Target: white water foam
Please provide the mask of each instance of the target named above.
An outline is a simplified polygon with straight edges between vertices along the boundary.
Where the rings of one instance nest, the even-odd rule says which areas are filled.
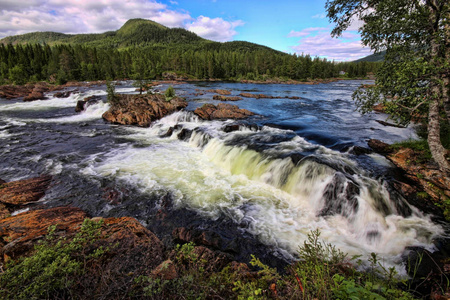
[[[101,119],[102,115],[110,108],[110,104],[100,101],[96,103],[91,105],[90,105],[83,111],[77,114],[70,116],[57,118],[41,119],[36,119],[32,120],[33,122],[48,123],[73,123],[84,122],[92,120]]]
[[[246,224],[246,229],[268,245],[274,245],[294,254],[312,229],[320,229],[322,238],[351,255],[362,255],[367,258],[373,252],[380,254],[387,266],[400,265],[402,252],[409,246],[422,246],[433,251],[432,239],[444,233],[443,229],[412,207],[413,214],[409,217],[401,217],[382,182],[364,176],[362,170],[348,177],[328,166],[308,159],[294,165],[290,158],[276,159],[242,146],[231,146],[226,144],[227,137],[253,133],[248,129],[227,134],[217,130],[224,124],[188,119],[180,113],[161,120],[151,128],[126,128],[131,134],[122,136],[148,146],[137,148],[127,145],[111,151],[104,159],[86,162],[87,166],[82,172],[87,175],[113,177],[140,187],[142,191],[150,193],[160,190],[170,190],[174,197],[176,205],[189,207],[206,216],[215,219],[223,213],[239,223]],[[345,188],[352,183],[359,186],[359,191],[354,194],[358,208],[353,210],[351,204],[343,204],[343,214],[321,216],[320,212],[325,203],[324,191],[337,178],[342,180],[343,190],[336,189],[337,197],[346,197]],[[311,144],[298,137],[286,143],[286,147],[316,149],[315,156],[338,165],[343,163],[349,168],[358,171],[357,165],[344,154]],[[202,126],[202,131],[193,133],[188,143],[173,138],[161,138],[157,135],[180,121],[186,129]],[[381,203],[386,212],[379,210]],[[210,140],[204,145],[205,136]],[[268,135],[271,129],[264,129]]]
[[[87,92],[79,94],[72,94],[67,98],[58,98],[48,95],[50,98],[46,100],[37,100],[29,102],[17,102],[0,105],[0,111],[15,111],[28,110],[33,111],[46,110],[50,110],[56,108],[75,107],[77,101],[82,100],[87,97],[95,95],[99,96],[106,95],[106,92],[102,90],[91,90]]]

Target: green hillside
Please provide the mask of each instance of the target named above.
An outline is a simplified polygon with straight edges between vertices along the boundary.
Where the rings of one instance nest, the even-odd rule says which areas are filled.
[[[86,46],[100,48],[112,48],[119,49],[138,46],[141,47],[180,47],[192,49],[207,49],[240,50],[245,51],[268,50],[279,52],[267,47],[247,42],[234,42],[220,43],[204,39],[192,32],[181,28],[169,28],[150,20],[140,19],[131,19],[124,24],[119,30],[96,34],[80,34],[72,35],[53,32],[35,32],[26,34],[7,37],[0,41],[3,45],[10,44],[16,45],[21,44],[47,44],[51,46],[65,44]]]
[[[362,62],[382,62],[384,59],[386,53],[385,51],[381,51],[383,52],[376,53],[365,57],[354,61],[355,63]]]

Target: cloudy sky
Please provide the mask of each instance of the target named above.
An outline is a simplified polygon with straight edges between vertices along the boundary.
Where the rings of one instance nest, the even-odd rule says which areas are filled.
[[[95,33],[118,29],[130,18],[143,18],[153,20],[169,27],[183,27],[205,38],[217,41],[243,40],[260,44],[289,53],[308,54],[341,61],[352,60],[369,55],[369,49],[362,47],[357,31],[348,31],[339,39],[330,38],[331,26],[325,16],[325,0],[176,0],[0,0],[0,39],[6,36],[38,31],[54,31],[68,33]]]

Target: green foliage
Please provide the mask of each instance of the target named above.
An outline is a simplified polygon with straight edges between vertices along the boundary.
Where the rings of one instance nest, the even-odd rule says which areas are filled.
[[[115,89],[115,85],[113,82],[109,81],[106,82],[106,83],[107,101],[111,104],[115,103],[118,99],[118,97],[116,94]]]
[[[300,248],[299,253],[300,261],[293,266],[292,270],[301,288],[301,294],[303,298],[310,299],[316,298],[321,299],[414,299],[411,295],[397,288],[401,282],[396,278],[397,273],[394,267],[386,269],[379,261],[376,255],[373,252],[369,260],[370,264],[370,269],[367,273],[362,273],[356,270],[350,262],[352,260],[360,264],[361,260],[356,257],[348,259],[346,254],[343,253],[330,244],[322,242],[319,238],[320,232],[317,230],[308,234],[308,238]]]
[[[22,65],[16,65],[10,69],[8,75],[10,80],[15,84],[21,85],[22,84],[26,83],[28,79],[28,76],[24,69]]]
[[[171,101],[176,95],[175,90],[173,87],[174,86],[169,86],[165,92],[165,98],[167,102]]]
[[[91,258],[96,258],[104,254],[108,250],[101,247],[93,250],[89,247],[99,238],[102,222],[94,222],[86,218],[80,230],[71,241],[55,237],[56,226],[50,226],[47,235],[43,241],[35,247],[35,251],[32,256],[9,263],[5,272],[0,275],[0,297],[3,299],[34,299],[67,297],[70,293],[70,289],[74,286],[76,277],[84,272],[84,263]]]

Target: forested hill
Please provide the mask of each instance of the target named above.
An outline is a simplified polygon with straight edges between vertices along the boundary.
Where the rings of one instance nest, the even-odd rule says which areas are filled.
[[[313,58],[308,55],[297,56],[278,51],[261,45],[240,41],[221,43],[204,39],[189,31],[179,28],[171,29],[152,21],[140,19],[132,19],[125,23],[119,30],[97,34],[82,34],[72,35],[50,32],[39,32],[9,37],[0,40],[0,84],[22,84],[26,82],[43,80],[62,84],[68,80],[86,81],[112,79],[156,79],[170,77],[175,73],[177,78],[196,79],[206,80],[211,79],[236,80],[258,80],[263,81],[273,79],[280,81],[292,79],[305,81],[311,79],[337,77],[344,70],[349,77],[365,76],[369,72],[373,72],[376,65],[365,62],[357,63],[337,63],[317,57]]]
[[[47,44],[51,46],[64,44],[77,45],[99,48],[112,48],[119,49],[133,47],[137,46],[142,47],[152,46],[153,47],[170,47],[197,49],[212,49],[253,51],[262,50],[269,50],[276,51],[267,47],[247,42],[230,42],[224,43],[214,42],[200,37],[194,33],[181,28],[169,28],[150,20],[140,19],[131,19],[124,24],[119,30],[96,34],[77,34],[73,35],[54,32],[36,32],[7,37],[0,41],[3,45],[10,44]]]

